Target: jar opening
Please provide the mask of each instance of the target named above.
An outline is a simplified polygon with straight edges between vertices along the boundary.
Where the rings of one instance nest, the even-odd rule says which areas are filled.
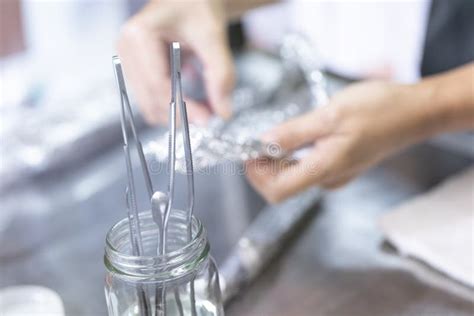
[[[207,241],[206,231],[199,220],[193,215],[191,229],[191,241],[188,240],[187,215],[183,210],[172,210],[169,221],[167,232],[167,252],[163,255],[158,255],[158,247],[160,240],[160,235],[158,227],[154,222],[150,211],[139,213],[143,251],[139,256],[132,254],[128,218],[124,218],[112,227],[107,234],[104,261],[108,270],[124,277],[131,277],[169,280],[171,278],[179,278],[196,270],[207,257],[209,252],[209,245]]]

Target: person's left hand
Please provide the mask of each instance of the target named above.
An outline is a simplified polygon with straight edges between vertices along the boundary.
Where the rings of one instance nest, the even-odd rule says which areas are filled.
[[[187,112],[190,122],[206,125],[213,112],[226,120],[232,116],[231,98],[235,77],[231,52],[227,42],[225,3],[221,0],[179,1],[173,0],[151,0],[123,26],[117,45],[119,55],[122,61],[126,76],[146,121],[151,124],[161,123],[167,125],[170,96],[170,73],[168,56],[170,43],[177,40],[181,43],[183,50],[195,56],[202,64],[204,81],[208,99],[208,104],[187,98]],[[186,66],[183,59],[183,71]]]
[[[246,166],[248,180],[269,202],[278,202],[311,186],[316,185],[327,188],[333,188],[343,185],[368,168],[381,160],[394,151],[418,139],[423,131],[419,131],[420,111],[415,96],[420,95],[416,87],[385,82],[363,82],[345,89],[333,97],[328,106],[319,108],[314,111],[284,123],[264,135],[263,140],[267,143],[279,148],[285,152],[290,152],[304,145],[312,145],[309,154],[297,162],[286,160],[261,159],[248,162]]]

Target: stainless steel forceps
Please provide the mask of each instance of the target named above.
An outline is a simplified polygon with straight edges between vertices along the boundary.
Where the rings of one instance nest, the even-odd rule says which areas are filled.
[[[121,126],[124,146],[123,147],[125,158],[127,174],[127,183],[126,196],[129,215],[129,219],[132,218],[130,222],[131,227],[132,247],[133,255],[141,255],[143,250],[142,247],[139,221],[138,214],[139,213],[136,198],[135,183],[129,145],[129,129],[131,131],[140,162],[143,175],[150,200],[153,194],[153,189],[150,175],[143,150],[141,142],[138,136],[128,95],[126,88],[120,60],[117,56],[113,56],[113,63],[121,101]]]
[[[176,159],[176,120],[177,102],[179,105],[179,109],[181,120],[182,132],[185,156],[187,183],[187,202],[186,206],[187,224],[187,239],[189,243],[192,238],[192,219],[194,207],[194,175],[190,139],[189,126],[185,102],[183,99],[181,80],[181,73],[180,46],[178,42],[173,42],[170,47],[171,89],[171,97],[169,115],[169,131],[168,164],[169,179],[168,184],[168,201],[164,215],[163,222],[163,228],[161,237],[162,243],[159,250],[161,255],[166,253],[167,233],[167,229],[171,211],[173,210],[174,200],[175,177],[176,171],[175,167]],[[194,281],[191,281],[190,288],[190,295],[191,315],[194,316],[197,314],[195,303],[195,296]],[[183,315],[182,305],[180,302],[179,294],[175,291],[175,298],[178,304],[180,315]]]
[[[169,175],[168,190],[168,196],[169,200],[164,218],[164,228],[165,234],[174,201],[175,174],[176,150],[176,105],[178,102],[183,132],[182,132],[185,155],[185,159],[187,180],[187,202],[186,206],[188,238],[189,242],[192,237],[192,218],[194,207],[194,176],[191,145],[190,140],[189,125],[188,121],[185,101],[183,99],[183,95],[181,81],[181,71],[180,46],[178,42],[173,42],[170,47],[171,63],[170,61],[171,75],[171,96],[169,116],[169,129],[168,168]]]
[[[123,147],[125,158],[127,174],[127,186],[125,192],[125,196],[127,208],[127,214],[129,222],[130,238],[133,256],[138,256],[143,255],[143,246],[140,225],[138,208],[135,189],[135,185],[129,145],[129,130],[131,130],[138,154],[145,182],[149,196],[151,197],[153,191],[152,184],[141,143],[138,137],[126,88],[120,60],[117,56],[113,56],[113,61],[114,69],[118,88],[120,93],[121,107],[121,124],[123,140]],[[141,315],[151,315],[151,306],[145,290],[140,284],[137,288],[138,301]]]
[[[120,60],[116,55],[112,58],[121,101],[121,123],[124,146],[123,144],[127,174],[126,202],[130,229],[130,237],[133,255],[137,256],[144,255],[137,202],[135,181],[130,153],[129,136],[130,130],[138,153],[142,172],[150,201],[153,220],[158,225],[158,238],[157,255],[164,255],[167,251],[167,230],[170,217],[174,204],[176,145],[177,104],[179,106],[185,155],[187,180],[187,192],[186,214],[187,226],[186,233],[188,242],[192,240],[192,220],[194,205],[194,177],[189,130],[186,107],[183,97],[181,77],[180,44],[174,41],[170,46],[171,90],[171,96],[169,116],[169,130],[168,169],[169,175],[167,193],[154,190],[141,142],[138,136],[135,123],[126,88]],[[163,289],[157,289],[155,295],[155,315],[162,314],[166,315],[166,290],[163,285]],[[142,315],[151,315],[150,302],[143,288],[137,287],[140,311]],[[194,290],[194,285],[192,281],[190,288],[191,313],[196,316]],[[178,292],[173,293],[178,306],[182,306]],[[178,311],[183,315],[182,307]]]

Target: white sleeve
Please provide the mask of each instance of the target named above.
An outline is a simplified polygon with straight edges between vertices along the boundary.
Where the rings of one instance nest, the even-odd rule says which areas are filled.
[[[324,60],[324,64],[329,68],[343,75],[354,77],[384,77],[403,82],[414,82],[421,76],[419,72],[430,5],[431,0],[391,1],[368,1],[364,2],[346,1],[319,1],[293,0],[256,10],[247,15],[244,20],[249,38],[254,45],[270,49],[278,45],[285,33],[293,30],[305,33],[315,44]]]

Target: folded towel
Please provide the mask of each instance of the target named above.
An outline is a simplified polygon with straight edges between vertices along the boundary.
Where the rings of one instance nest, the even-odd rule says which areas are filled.
[[[455,279],[469,286],[474,287],[474,166],[447,180],[429,192],[419,196],[405,203],[394,210],[382,216],[379,223],[383,232],[388,240],[404,255],[408,255],[421,260],[438,270]]]

